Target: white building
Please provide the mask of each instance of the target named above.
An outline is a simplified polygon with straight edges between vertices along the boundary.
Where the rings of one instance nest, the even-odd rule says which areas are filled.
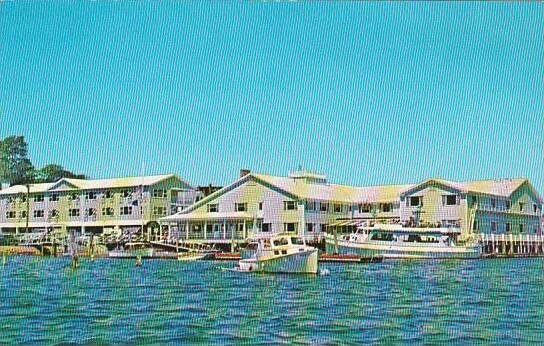
[[[478,233],[528,233],[533,234],[541,232],[542,200],[538,193],[526,178],[513,179],[487,180],[460,182],[454,182],[441,179],[429,179],[405,191],[400,195],[401,205],[401,220],[421,224],[457,225],[464,230],[472,230]]]
[[[291,231],[317,238],[332,223],[356,224],[367,220],[387,222],[400,222],[400,205],[399,194],[412,185],[395,185],[364,187],[355,187],[328,183],[325,176],[301,171],[283,177],[241,172],[246,173],[233,183],[212,194],[177,214],[161,219],[162,223],[168,225],[170,234],[175,233],[187,241],[221,243],[243,242],[249,232],[270,232]]]

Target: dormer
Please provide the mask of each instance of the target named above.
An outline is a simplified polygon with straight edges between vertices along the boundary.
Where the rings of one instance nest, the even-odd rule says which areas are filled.
[[[317,184],[326,185],[327,183],[326,175],[323,175],[307,171],[301,169],[296,171],[289,173],[288,177],[293,179],[296,181],[302,181],[309,184]]]

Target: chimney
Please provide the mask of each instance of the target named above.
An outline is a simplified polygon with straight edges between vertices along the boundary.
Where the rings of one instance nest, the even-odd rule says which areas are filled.
[[[240,178],[245,176],[251,173],[252,172],[248,169],[241,169],[240,172]]]

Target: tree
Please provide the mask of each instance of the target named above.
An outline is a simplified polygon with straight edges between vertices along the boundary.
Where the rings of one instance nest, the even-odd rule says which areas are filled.
[[[27,156],[28,152],[27,145],[23,136],[11,136],[0,141],[0,181],[8,182],[12,185],[32,183],[34,176],[34,168]]]
[[[85,175],[80,174],[76,174],[70,171],[64,169],[61,165],[53,164],[49,164],[36,171],[36,175],[35,173],[37,183],[38,182],[53,182],[58,180],[62,178],[86,179]]]

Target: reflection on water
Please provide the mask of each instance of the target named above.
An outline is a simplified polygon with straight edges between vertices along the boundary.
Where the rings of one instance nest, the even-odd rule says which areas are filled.
[[[431,343],[450,342],[464,344],[477,342],[512,343],[544,342],[544,288],[544,259],[520,259],[473,261],[389,261],[379,264],[330,264],[321,266],[331,270],[328,276],[307,276],[242,273],[220,270],[235,264],[222,262],[183,262],[163,260],[148,260],[140,267],[135,267],[132,260],[81,260],[81,267],[72,271],[69,259],[30,257],[12,257],[4,267],[0,267],[0,344],[19,343],[158,343],[298,343],[427,342]]]

